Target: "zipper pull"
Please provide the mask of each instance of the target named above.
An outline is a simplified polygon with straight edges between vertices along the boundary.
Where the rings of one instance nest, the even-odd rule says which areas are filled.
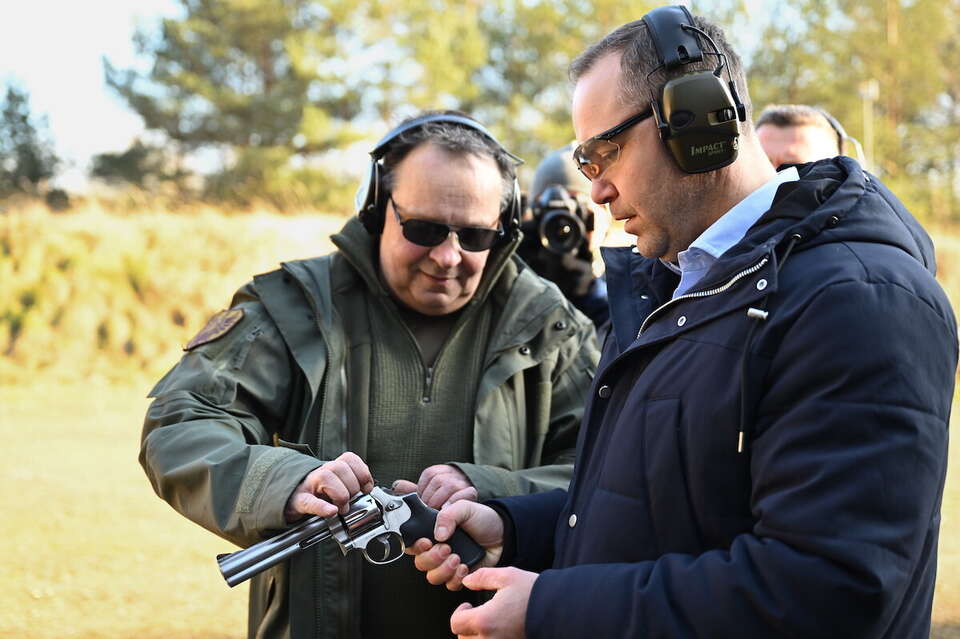
[[[424,394],[421,400],[425,403],[430,403],[431,399],[431,391],[433,371],[433,366],[427,367],[426,371],[424,389]]]

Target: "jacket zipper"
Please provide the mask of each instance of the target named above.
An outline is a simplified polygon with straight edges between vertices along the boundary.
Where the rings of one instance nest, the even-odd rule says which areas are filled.
[[[431,401],[433,376],[434,370],[433,366],[428,366],[425,371],[424,388],[422,399],[423,403],[428,403]],[[437,358],[439,361],[439,354]]]
[[[686,299],[703,298],[724,292],[730,288],[739,280],[758,271],[769,261],[769,257],[765,256],[755,265],[736,274],[727,282],[721,286],[712,289],[686,294],[670,300],[654,310],[645,318],[637,334],[638,340],[654,315],[676,302]]]

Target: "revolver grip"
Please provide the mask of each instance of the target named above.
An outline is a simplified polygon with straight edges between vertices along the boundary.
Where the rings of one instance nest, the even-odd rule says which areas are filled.
[[[436,543],[434,536],[435,523],[438,511],[428,506],[421,501],[416,493],[410,493],[402,497],[412,512],[410,519],[400,526],[400,531],[404,544],[409,548],[417,539],[427,538]],[[479,545],[465,532],[461,529],[457,528],[447,543],[460,558],[461,562],[471,567],[480,561],[485,555],[485,550]]]

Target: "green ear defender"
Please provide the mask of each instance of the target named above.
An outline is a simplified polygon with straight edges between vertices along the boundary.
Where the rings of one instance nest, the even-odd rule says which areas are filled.
[[[689,73],[670,80],[664,86],[661,100],[654,100],[651,105],[660,135],[680,168],[687,173],[702,173],[725,167],[736,160],[738,152],[739,122],[746,120],[746,109],[739,99],[732,77],[726,85],[721,78],[725,57],[708,34],[696,27],[689,11],[680,5],[657,8],[644,16],[643,20],[647,26],[657,49],[660,63],[650,74],[662,68],[670,72],[685,65],[702,61],[704,54],[699,45],[698,36],[707,39],[713,50],[707,55],[717,55],[719,62],[715,70]]]

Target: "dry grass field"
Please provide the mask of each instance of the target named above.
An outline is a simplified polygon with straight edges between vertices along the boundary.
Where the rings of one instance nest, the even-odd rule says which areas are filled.
[[[211,639],[244,637],[246,585],[230,590],[220,578],[214,556],[232,549],[230,544],[184,520],[154,495],[136,460],[150,379],[177,359],[178,346],[202,325],[205,315],[226,305],[232,292],[253,273],[267,269],[278,260],[327,250],[327,234],[341,225],[342,218],[201,217],[197,219],[147,216],[139,220],[98,215],[50,218],[37,213],[34,219],[0,220],[0,315],[18,312],[20,341],[11,349],[10,335],[0,335],[0,436],[4,442],[4,460],[0,472],[0,638],[63,639],[79,638]],[[954,438],[944,503],[933,638],[960,639],[960,442]],[[941,280],[958,307],[960,298],[960,238],[937,233]],[[91,333],[74,335],[60,325],[68,316]],[[124,321],[110,323],[118,313]],[[953,409],[956,426],[960,408]]]
[[[0,554],[0,637],[45,639],[64,638],[212,639],[244,636],[246,585],[230,590],[219,576],[214,556],[233,547],[177,515],[154,495],[137,462],[140,424],[147,404],[145,387],[47,385],[0,389],[0,430],[3,434],[6,462],[0,470],[0,495],[4,550]]]

